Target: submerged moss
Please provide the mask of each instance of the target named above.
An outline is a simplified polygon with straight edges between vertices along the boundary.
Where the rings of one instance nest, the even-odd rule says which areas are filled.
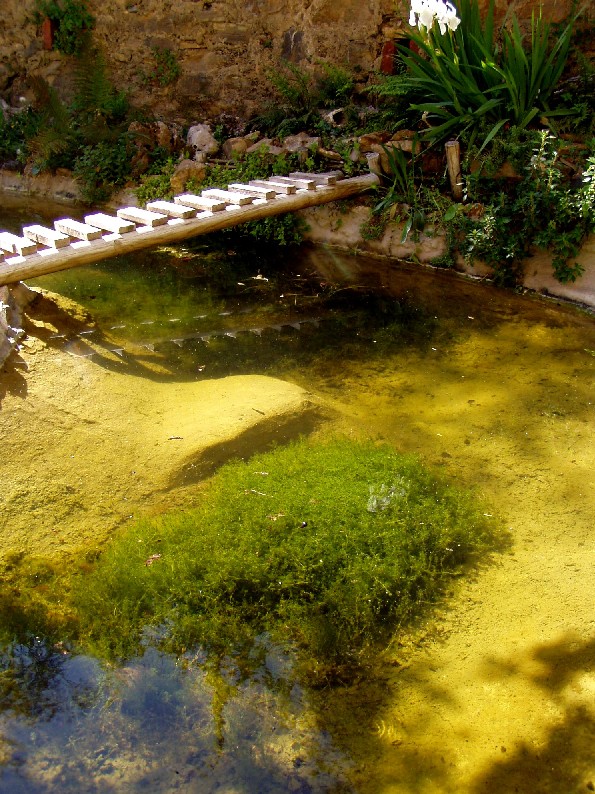
[[[396,628],[439,592],[447,575],[460,569],[471,553],[487,546],[492,536],[489,520],[472,495],[435,476],[413,457],[400,455],[388,446],[337,439],[322,445],[302,441],[247,460],[226,465],[212,481],[198,509],[137,523],[116,539],[100,558],[93,572],[82,579],[74,595],[84,641],[103,656],[124,657],[134,654],[147,637],[179,652],[199,644],[218,655],[249,648],[262,632],[302,650],[314,663],[341,664],[357,662],[369,647],[389,640]]]

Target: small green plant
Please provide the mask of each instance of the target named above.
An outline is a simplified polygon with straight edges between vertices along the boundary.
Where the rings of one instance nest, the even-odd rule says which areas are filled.
[[[568,115],[559,117],[557,123],[558,129],[562,132],[569,132],[592,138],[595,134],[595,65],[579,50],[575,46],[573,56],[576,63],[574,70],[564,76],[552,98],[553,105],[556,110],[558,105],[569,109]]]
[[[250,649],[257,636],[267,631],[273,640],[299,648],[312,666],[358,664],[369,650],[389,641],[395,630],[439,594],[451,575],[458,572],[474,553],[487,547],[493,538],[490,520],[474,497],[433,474],[414,458],[399,455],[387,446],[341,439],[317,445],[302,441],[243,462],[228,464],[216,475],[197,510],[139,523],[116,539],[100,558],[93,574],[82,579],[74,597],[81,619],[82,636],[93,649],[109,657],[126,657],[138,651],[146,625],[161,626],[164,646],[179,651],[200,645],[216,656]]]
[[[33,158],[33,172],[35,173],[71,162],[76,150],[78,139],[77,133],[67,106],[62,102],[54,88],[39,76],[33,76],[30,80],[30,84],[35,94],[38,107],[37,111],[39,122],[37,130],[33,136],[26,141],[27,153]]]
[[[465,136],[460,137],[465,146],[462,166],[464,173],[469,175],[467,182],[467,199],[473,199],[473,187],[477,180],[484,177],[493,177],[506,162],[518,173],[522,175],[530,163],[536,148],[540,142],[540,132],[512,126],[504,129],[493,138],[487,146],[480,150],[480,146],[471,139]]]
[[[27,141],[35,137],[39,132],[43,122],[42,115],[32,108],[26,108],[20,112],[6,117],[0,110],[0,162],[15,161],[21,165],[25,163],[27,156]]]
[[[35,19],[38,25],[46,17],[55,23],[56,27],[53,46],[55,50],[67,55],[78,55],[87,43],[87,34],[94,27],[95,19],[90,13],[84,0],[36,0],[35,11]]]
[[[105,136],[109,128],[114,128],[127,121],[130,107],[126,93],[115,88],[109,75],[105,58],[100,50],[87,45],[79,54],[74,69],[74,79],[75,93],[69,109],[76,125],[82,129],[87,138],[100,140]]]
[[[228,165],[213,164],[209,166],[204,180],[196,188],[203,189],[210,187],[225,188],[232,182],[247,184],[253,179],[265,179],[274,174],[280,176],[289,174],[293,170],[315,170],[316,164],[315,159],[301,163],[297,155],[282,154],[272,159],[264,149],[248,155]],[[236,230],[232,229],[230,233],[249,235],[279,245],[298,244],[302,241],[305,222],[293,212],[285,214],[251,222],[243,225]],[[192,189],[191,181],[187,188]]]
[[[173,199],[173,192],[171,186],[171,177],[174,173],[175,167],[173,161],[170,157],[166,162],[162,164],[157,172],[147,174],[142,176],[140,185],[135,189],[135,193],[141,207],[148,202],[154,200],[162,199],[169,200]]]
[[[382,239],[387,227],[389,221],[389,217],[386,213],[381,214],[372,212],[368,218],[360,225],[360,234],[363,240],[369,241]]]
[[[316,80],[316,93],[318,94],[319,102],[323,107],[333,108],[350,102],[354,91],[355,85],[352,73],[337,65],[324,62],[320,62],[319,65],[321,71]]]
[[[166,48],[153,47],[151,50],[154,61],[154,65],[146,72],[142,71],[142,78],[144,83],[156,84],[163,87],[173,84],[177,80],[181,73],[181,68],[176,54],[173,50]]]
[[[401,240],[403,243],[412,232],[416,233],[424,229],[425,221],[425,213],[418,197],[418,191],[415,184],[415,153],[409,160],[401,148],[382,146],[388,161],[390,173],[387,179],[392,180],[383,196],[373,209],[372,216],[385,216],[391,219],[405,219]],[[418,146],[417,137],[412,144],[414,153]]]
[[[536,135],[532,157],[523,170],[522,178],[502,185],[495,195],[493,184],[480,178],[471,178],[470,187],[474,199],[480,203],[481,211],[476,219],[461,211],[446,218],[447,223],[457,222],[457,234],[451,238],[467,260],[482,259],[494,269],[496,280],[503,284],[513,284],[520,273],[523,261],[537,247],[551,251],[554,276],[563,283],[574,281],[584,272],[576,257],[587,236],[595,230],[595,159],[591,143],[591,155],[586,156],[580,186],[573,185],[564,174],[558,161],[558,141],[545,131]]]
[[[89,205],[105,202],[116,189],[124,184],[130,172],[131,144],[129,136],[125,134],[108,141],[101,141],[91,145],[84,146],[76,158],[74,165],[74,176],[79,182],[82,200]]]
[[[332,126],[321,117],[320,109],[347,105],[351,103],[355,83],[351,74],[340,67],[322,62],[318,64],[318,70],[311,72],[287,61],[277,69],[268,72],[268,80],[280,99],[250,123],[252,128],[281,137],[307,130],[329,136],[332,132]]]
[[[76,93],[70,107],[63,103],[54,88],[39,76],[31,78],[31,85],[36,95],[40,122],[36,134],[25,143],[33,162],[34,172],[61,167],[71,168],[79,182],[84,200],[88,203],[103,201],[118,187],[124,184],[131,171],[130,137],[127,132],[128,120],[128,103],[124,94],[116,91],[107,77],[105,62],[98,51],[87,49],[82,51],[76,61],[75,78]]]

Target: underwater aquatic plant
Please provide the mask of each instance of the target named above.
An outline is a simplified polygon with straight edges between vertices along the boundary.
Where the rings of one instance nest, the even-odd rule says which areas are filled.
[[[198,509],[138,523],[117,538],[101,557],[92,575],[82,580],[75,599],[81,618],[83,638],[97,651],[110,656],[125,656],[137,651],[146,624],[171,626],[161,644],[179,652],[199,645],[217,656],[249,648],[262,633],[302,651],[304,657],[322,664],[353,664],[379,642],[387,642],[397,627],[440,591],[450,573],[458,570],[471,553],[488,545],[492,526],[473,496],[436,476],[413,457],[398,455],[390,446],[339,439],[320,445],[301,441],[248,460],[226,464],[212,480]],[[374,492],[369,483],[392,482]]]

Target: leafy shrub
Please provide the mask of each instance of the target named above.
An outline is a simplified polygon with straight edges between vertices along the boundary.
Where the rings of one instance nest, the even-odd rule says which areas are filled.
[[[42,119],[40,113],[31,108],[27,108],[20,112],[6,117],[0,111],[0,163],[12,160],[21,163],[25,163],[27,152],[26,141],[36,136],[40,130]]]
[[[36,0],[35,17],[38,24],[46,17],[53,21],[56,25],[56,30],[54,36],[54,49],[66,55],[77,55],[87,43],[85,33],[94,27],[95,20],[88,10],[85,2],[80,0]]]
[[[173,199],[173,192],[171,186],[171,176],[174,174],[175,166],[172,159],[168,158],[165,162],[158,163],[159,167],[154,169],[141,177],[140,185],[134,191],[141,207],[149,201],[160,199],[169,200]]]
[[[85,203],[92,204],[104,202],[111,196],[115,189],[124,185],[130,173],[130,138],[126,133],[113,140],[99,142],[93,145],[84,146],[74,162],[74,174],[80,185],[82,198]]]
[[[319,103],[324,107],[333,108],[350,102],[355,86],[353,75],[348,71],[338,65],[322,62],[319,65],[321,70],[316,81],[316,91]]]
[[[386,642],[398,626],[439,593],[448,577],[462,566],[472,553],[487,546],[492,534],[482,509],[471,496],[430,473],[415,458],[400,456],[387,446],[340,440],[316,446],[304,441],[240,462],[228,464],[216,475],[197,510],[139,523],[115,540],[101,557],[92,575],[83,580],[76,596],[84,634],[94,647],[110,657],[136,653],[145,625],[167,627],[165,645],[178,650],[199,645],[217,654],[250,647],[257,635],[269,631],[273,639],[301,647],[316,662],[337,664],[356,661],[379,641]]]
[[[401,149],[383,146],[388,161],[389,169],[388,181],[391,182],[380,200],[374,208],[372,214],[380,216],[388,214],[392,220],[398,215],[400,219],[405,219],[401,242],[405,241],[411,232],[422,231],[425,221],[425,214],[418,197],[418,190],[414,182],[415,154],[409,160]],[[417,148],[417,140],[414,140],[414,149]],[[398,212],[400,204],[403,213]]]
[[[559,106],[568,109],[568,113],[558,118],[557,123],[559,131],[583,135],[587,137],[595,135],[595,67],[584,54],[574,47],[573,58],[576,62],[574,73],[566,74],[552,97],[552,105],[556,110]]]
[[[33,159],[33,169],[34,173],[44,170],[72,164],[79,141],[76,129],[72,122],[72,118],[66,105],[62,102],[54,88],[39,76],[30,77],[30,83],[35,93],[38,107],[39,124],[35,135],[25,142],[28,153]]]
[[[115,90],[107,75],[105,62],[98,50],[84,49],[76,61],[75,80],[76,91],[71,107],[63,103],[54,89],[43,78],[35,77],[30,80],[37,99],[39,121],[36,132],[25,144],[32,159],[34,172],[61,166],[72,168],[80,184],[84,202],[93,203],[107,200],[115,188],[124,184],[131,171],[130,139],[127,133],[129,104],[125,94]]]
[[[89,137],[98,136],[94,130],[103,130],[107,127],[118,125],[126,121],[130,110],[129,102],[126,93],[115,88],[109,76],[104,56],[100,50],[87,46],[79,54],[74,67],[74,77],[75,93],[70,108],[73,123],[90,133]]]
[[[494,183],[480,178],[472,178],[470,184],[471,196],[483,204],[479,219],[468,218],[463,211],[452,213],[452,221],[456,223],[459,234],[457,246],[462,247],[466,260],[482,259],[495,269],[496,279],[502,283],[514,283],[524,260],[537,246],[553,253],[553,268],[555,277],[563,283],[574,281],[583,271],[582,266],[574,260],[587,236],[595,231],[595,156],[591,145],[591,155],[586,158],[580,185],[572,184],[559,165],[558,147],[561,143],[544,131],[536,135],[533,154],[529,163],[525,165],[522,178],[503,185],[494,196]]]
[[[313,159],[309,162],[301,163],[297,155],[283,153],[272,160],[264,148],[262,151],[252,153],[228,165],[212,165],[208,167],[205,179],[197,188],[204,189],[211,187],[226,188],[228,184],[235,182],[246,184],[253,179],[265,179],[274,174],[280,176],[289,174],[293,170],[315,170],[316,164]],[[251,222],[229,231],[233,234],[249,235],[261,240],[279,245],[298,244],[302,241],[305,225],[303,220],[293,212]],[[189,182],[189,188],[193,187]]]

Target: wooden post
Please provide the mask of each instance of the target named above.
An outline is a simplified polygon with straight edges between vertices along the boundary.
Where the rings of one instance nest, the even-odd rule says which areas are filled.
[[[460,145],[458,141],[453,140],[447,142],[445,146],[447,162],[447,167],[453,198],[457,201],[461,201],[463,196],[463,187],[460,164]]]
[[[42,40],[42,45],[44,50],[52,50],[53,48],[56,29],[56,25],[55,21],[46,17],[43,21],[41,26]]]
[[[394,75],[394,66],[396,50],[395,41],[386,41],[383,47],[381,58],[380,70],[382,74],[390,75]]]

